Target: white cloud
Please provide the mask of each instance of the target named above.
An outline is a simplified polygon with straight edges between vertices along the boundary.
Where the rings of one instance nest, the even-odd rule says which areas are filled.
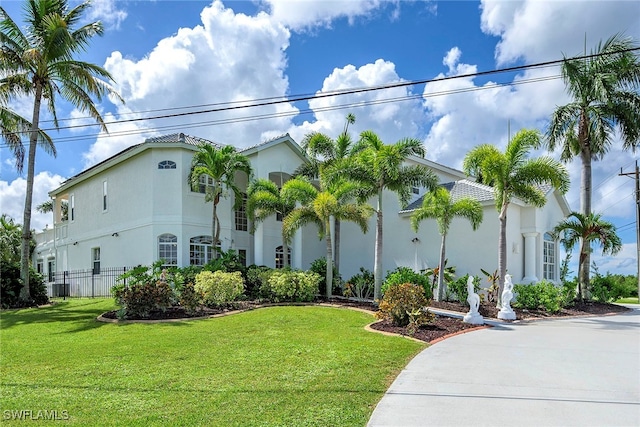
[[[33,198],[31,224],[31,228],[37,230],[42,230],[47,225],[52,228],[53,221],[51,213],[43,214],[36,211],[35,207],[45,201],[49,200],[48,192],[58,187],[65,180],[62,176],[48,172],[40,172],[34,176]],[[11,217],[18,223],[22,224],[26,189],[26,180],[20,177],[11,182],[5,181],[0,181],[0,200],[2,201],[1,212],[7,214]]]
[[[97,20],[101,21],[106,28],[113,28],[118,29],[120,25],[128,16],[126,10],[117,7],[123,4],[123,2],[116,2],[116,0],[94,0],[91,5],[87,17],[92,22]]]
[[[288,89],[288,80],[285,74],[286,62],[285,51],[289,44],[290,31],[263,12],[253,16],[236,13],[217,0],[201,12],[202,25],[191,28],[180,28],[175,35],[161,40],[147,56],[139,60],[124,58],[120,52],[113,52],[106,61],[105,67],[113,76],[118,85],[117,89],[126,101],[126,106],[119,106],[119,114],[134,111],[147,111],[146,116],[194,111],[183,107],[208,105],[212,108],[221,108],[215,103],[234,102],[273,97],[284,97]],[[155,129],[163,133],[182,132],[241,147],[252,145],[260,141],[265,129],[287,129],[292,118],[285,116],[263,120],[233,121],[265,114],[294,114],[297,110],[288,103],[244,110],[231,110],[137,123],[136,127],[149,127],[149,133]],[[120,139],[116,144],[98,141],[85,156],[89,163],[95,163],[131,144],[142,142],[143,138]],[[167,108],[176,109],[171,111],[156,111]]]
[[[604,275],[608,272],[614,274],[633,275],[637,274],[637,258],[636,243],[625,243],[620,252],[615,256],[602,256],[602,252],[600,247],[595,247],[591,257],[592,261],[596,264],[600,273]],[[577,247],[575,252],[575,257],[577,257]],[[576,276],[577,274],[577,266],[576,268]]]
[[[606,39],[617,33],[622,32],[637,39],[640,34],[640,2],[618,0],[608,1],[544,1],[528,0],[522,1],[482,0],[481,28],[485,33],[501,37],[496,47],[496,58],[499,64],[512,62],[518,59],[534,62],[557,59],[563,54],[572,56],[583,53],[586,35],[587,52],[600,40]]]
[[[399,0],[362,0],[338,1],[316,0],[263,0],[262,4],[276,22],[280,22],[293,30],[302,30],[320,27],[330,27],[332,22],[337,19],[346,18],[351,25],[357,17],[365,18],[386,7],[391,7],[389,19],[397,19],[399,15]]]
[[[408,99],[412,94],[407,87],[397,87],[378,91],[364,92],[336,97],[316,98],[309,101],[309,106],[314,112],[314,121],[306,121],[299,126],[292,126],[288,131],[295,140],[300,141],[307,132],[316,131],[335,137],[343,130],[346,113],[353,113],[356,117],[356,124],[350,127],[352,136],[356,139],[359,132],[368,129],[374,130],[386,143],[393,143],[404,137],[418,137],[421,132],[422,121],[424,117],[420,101],[415,99]],[[394,63],[379,59],[374,63],[366,64],[358,68],[353,65],[337,68],[324,80],[320,93],[353,88],[360,88],[383,85],[403,81],[396,72]],[[333,109],[346,104],[353,106],[347,109]],[[405,99],[401,102],[384,102],[391,99]]]

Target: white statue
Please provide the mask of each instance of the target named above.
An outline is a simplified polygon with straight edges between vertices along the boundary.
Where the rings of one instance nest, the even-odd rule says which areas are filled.
[[[464,316],[463,321],[467,323],[482,325],[484,322],[483,317],[479,313],[478,308],[479,310],[480,299],[479,295],[475,293],[474,284],[474,277],[470,276],[467,282],[468,294],[467,301],[470,306],[470,311]]]
[[[498,313],[498,318],[506,320],[515,320],[516,316],[515,312],[511,309],[510,303],[513,298],[513,286],[512,279],[510,274],[505,274],[505,280],[504,289],[501,296],[501,309]]]

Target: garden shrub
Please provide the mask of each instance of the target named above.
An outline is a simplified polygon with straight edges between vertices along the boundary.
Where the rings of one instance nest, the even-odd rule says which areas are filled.
[[[324,295],[326,294],[326,268],[327,266],[325,257],[314,260],[311,264],[309,270],[316,273],[320,275],[322,279],[318,284],[317,294]],[[338,295],[342,294],[342,279],[337,270],[334,264],[333,268],[332,295]]]
[[[401,266],[388,273],[383,283],[381,290],[383,296],[391,286],[407,283],[411,283],[419,286],[423,289],[425,296],[428,300],[431,300],[433,296],[428,277],[422,273],[417,273],[410,268]]]
[[[173,290],[166,281],[159,280],[155,283],[149,281],[136,283],[129,285],[118,284],[112,288],[112,292],[117,304],[121,306],[118,316],[122,318],[148,318],[155,311],[166,311],[166,309],[173,305],[175,297]]]
[[[379,306],[379,311],[375,312],[378,318],[390,320],[395,326],[406,326],[411,323],[416,327],[430,322],[434,319],[434,315],[428,312],[426,308],[429,302],[425,296],[424,289],[422,286],[410,283],[391,285],[385,294]]]
[[[373,297],[374,289],[374,274],[370,271],[360,266],[360,272],[352,277],[345,283],[343,295],[347,297],[353,297],[363,299],[370,299]]]
[[[469,275],[467,274],[449,283],[449,287],[451,291],[455,294],[455,298],[460,302],[464,304],[468,304],[467,300],[468,296],[468,291],[467,284]],[[480,289],[479,278],[474,275],[474,291],[477,293]]]
[[[318,288],[318,284],[323,279],[320,275],[314,272],[291,271],[285,270],[276,270],[272,271],[267,281],[271,299],[275,302],[285,301],[302,302],[312,301],[315,297]]]
[[[195,291],[201,294],[206,305],[213,305],[213,306],[225,304],[235,300],[244,292],[244,285],[241,272],[203,271],[196,276]]]
[[[265,284],[272,270],[270,267],[264,266],[251,265],[246,269],[245,278],[245,295],[251,300],[258,299],[261,295],[261,289],[264,282]],[[268,295],[268,286],[266,286],[267,290]],[[269,297],[267,295],[263,297]]]
[[[535,310],[543,308],[550,313],[557,313],[564,307],[565,296],[562,288],[556,286],[552,283],[544,280],[537,283],[528,285],[514,285],[514,292],[517,296],[515,301],[514,306],[530,310]]]
[[[20,267],[18,262],[2,262],[0,265],[0,301],[2,309],[7,308],[47,304],[49,301],[46,286],[44,282],[43,276],[30,267],[30,276],[29,285],[31,300],[27,302],[23,302],[19,300],[19,294],[22,287],[22,281],[20,277]]]
[[[179,297],[179,302],[180,306],[184,308],[185,312],[191,315],[198,311],[202,301],[203,296],[195,290],[194,284],[190,282],[186,283],[181,287]]]

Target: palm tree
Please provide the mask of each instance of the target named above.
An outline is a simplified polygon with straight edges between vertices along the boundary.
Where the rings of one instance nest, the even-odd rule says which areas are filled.
[[[405,165],[406,160],[412,155],[424,157],[425,152],[422,142],[416,139],[408,138],[402,139],[393,144],[386,144],[373,132],[368,130],[362,132],[359,140],[352,150],[355,155],[353,162],[343,168],[345,174],[351,179],[360,184],[359,195],[360,200],[367,200],[376,197],[376,237],[374,261],[374,298],[379,299],[381,295],[382,275],[383,223],[383,190],[390,190],[398,195],[401,204],[404,208],[409,202],[411,194],[411,188],[421,186],[430,191],[436,188],[438,180],[435,174],[429,169],[421,165]]]
[[[15,164],[16,170],[20,175],[23,171],[25,148],[22,139],[22,135],[28,135],[31,130],[32,124],[21,116],[4,106],[0,106],[0,139],[4,140],[8,147],[15,157]],[[51,155],[56,156],[56,149],[52,140],[48,134],[42,130],[38,130],[38,139],[37,144],[46,152]],[[2,91],[8,87],[0,78],[0,99],[3,98]],[[7,98],[4,102],[8,102],[8,95],[4,94]]]
[[[581,244],[579,262],[579,293],[581,301],[589,298],[589,285],[588,276],[584,276],[584,270],[583,265],[587,260],[587,254],[591,252],[591,244],[596,242],[599,243],[602,249],[602,255],[610,254],[615,255],[622,249],[622,243],[619,237],[616,233],[616,227],[611,223],[602,219],[600,214],[591,213],[587,215],[575,212],[572,212],[569,216],[559,223],[553,230],[553,235],[556,239],[564,232],[564,237],[560,240],[568,253],[579,241]]]
[[[210,183],[204,184],[205,202],[213,202],[211,235],[213,239],[213,244],[216,258],[218,254],[217,248],[220,240],[220,225],[217,213],[217,208],[220,200],[224,195],[224,190],[231,190],[234,194],[234,208],[238,210],[243,200],[242,192],[236,184],[235,177],[237,172],[242,172],[246,174],[248,179],[252,174],[252,170],[249,159],[245,156],[237,152],[235,147],[229,145],[218,147],[212,144],[204,143],[199,146],[193,158],[189,176],[189,180],[192,190],[199,191],[203,185],[202,179],[210,178]]]
[[[284,198],[282,192],[275,183],[267,179],[260,178],[251,182],[247,191],[247,210],[248,216],[251,221],[251,233],[255,232],[255,227],[256,223],[261,222],[273,215],[281,215],[282,218],[286,217],[295,207],[295,202]],[[282,229],[282,242],[284,258],[284,267],[289,266],[289,256],[288,258],[290,240]]]
[[[566,193],[570,183],[568,173],[562,163],[547,156],[531,159],[527,158],[530,150],[540,145],[540,133],[534,130],[521,130],[509,142],[504,153],[500,152],[497,147],[489,144],[480,145],[472,149],[466,156],[463,162],[463,168],[466,174],[481,177],[482,182],[493,187],[499,217],[500,227],[498,246],[499,295],[502,295],[507,267],[506,233],[507,225],[507,213],[508,207],[513,198],[517,198],[536,207],[543,207],[546,203],[546,196],[539,186],[550,185],[555,189]],[[497,306],[501,306],[500,297]]]
[[[321,174],[324,174],[324,179],[331,180],[334,176],[341,180],[341,164],[350,158],[353,142],[351,137],[348,132],[349,125],[355,123],[356,119],[352,113],[348,113],[345,119],[345,125],[343,130],[335,140],[326,135],[319,132],[313,132],[306,135],[302,141],[301,145],[309,157],[310,161],[301,165],[293,175],[302,175],[312,179],[319,178]],[[340,267],[340,247],[341,225],[340,220],[336,219],[334,222],[334,245],[335,249],[334,258],[334,264],[339,275]]]
[[[91,4],[87,1],[69,9],[67,0],[27,0],[24,7],[26,24],[25,33],[0,6],[0,69],[3,75],[2,84],[8,86],[1,92],[11,94],[22,93],[32,96],[34,101],[29,141],[27,168],[27,183],[25,199],[21,253],[21,277],[24,283],[20,295],[20,300],[29,300],[29,245],[31,234],[30,229],[36,148],[40,136],[39,129],[41,103],[45,101],[53,118],[53,124],[57,128],[56,100],[58,95],[78,109],[94,118],[106,133],[106,126],[91,96],[99,101],[108,94],[121,99],[109,83],[114,81],[110,74],[100,66],[74,59],[75,55],[86,50],[92,37],[103,33],[101,22],[94,22],[75,28]]]
[[[455,217],[459,217],[466,218],[471,224],[474,231],[478,228],[483,218],[483,210],[481,205],[477,200],[465,197],[455,200],[451,195],[448,190],[443,187],[439,187],[434,191],[426,194],[421,207],[414,211],[411,217],[411,223],[413,228],[417,233],[420,222],[426,219],[436,219],[441,236],[441,246],[438,273],[438,278],[437,291],[434,295],[436,301],[442,301],[444,297],[444,283],[446,252],[446,239],[451,223]]]
[[[315,223],[318,227],[320,238],[325,238],[327,250],[326,257],[326,297],[330,298],[332,294],[333,271],[331,235],[330,223],[332,217],[339,220],[354,222],[359,226],[363,233],[367,233],[369,219],[372,213],[372,208],[368,204],[350,202],[357,188],[357,184],[343,180],[337,180],[328,185],[321,180],[319,190],[305,177],[299,177],[288,181],[283,187],[282,194],[285,200],[301,203],[283,219],[283,234],[290,239],[297,230],[306,224]]]
[[[573,101],[568,104],[557,108],[553,114],[547,133],[547,145],[550,150],[561,147],[561,160],[567,162],[578,156],[581,161],[581,214],[588,216],[591,212],[592,184],[592,161],[601,160],[610,148],[615,134],[618,130],[625,149],[635,149],[640,141],[640,95],[637,90],[640,85],[640,59],[633,50],[639,46],[630,38],[616,35],[600,43],[589,59],[564,60],[562,67],[562,75],[568,92]],[[589,274],[589,252],[580,274],[588,284]]]

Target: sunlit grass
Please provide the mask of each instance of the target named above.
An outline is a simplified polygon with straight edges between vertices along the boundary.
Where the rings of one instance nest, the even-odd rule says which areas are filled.
[[[345,309],[309,306],[264,308],[222,318],[157,324],[109,324],[95,321],[96,315],[114,308],[111,299],[84,299],[59,302],[54,307],[3,312],[0,316],[1,400],[3,418],[7,418],[7,411],[31,410],[34,415],[43,410],[65,411],[75,425],[225,425],[363,426],[393,378],[424,345],[409,340],[366,332],[362,327],[373,320],[371,315]]]
[[[628,304],[639,304],[639,301],[638,297],[628,297],[626,298],[622,298],[614,302],[617,302],[615,303]]]

